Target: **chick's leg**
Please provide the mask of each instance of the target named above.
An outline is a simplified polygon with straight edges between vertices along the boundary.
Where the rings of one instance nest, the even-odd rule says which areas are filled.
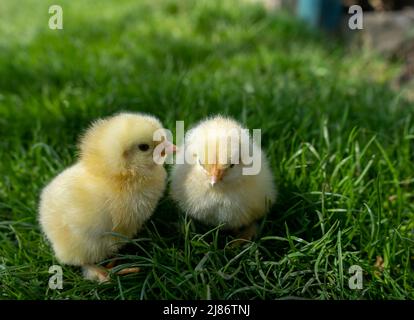
[[[107,264],[105,266],[106,269],[110,270],[116,266],[117,262],[116,260],[113,260],[111,261]]]
[[[250,225],[241,229],[239,229],[237,236],[239,239],[251,241],[256,235],[257,231],[257,225],[258,224],[254,223]]]
[[[232,242],[231,247],[237,247],[247,242],[247,241],[251,241],[256,235],[257,231],[257,225],[258,224],[254,223],[250,225],[239,229],[238,229],[234,231],[234,235],[237,239],[233,241]]]

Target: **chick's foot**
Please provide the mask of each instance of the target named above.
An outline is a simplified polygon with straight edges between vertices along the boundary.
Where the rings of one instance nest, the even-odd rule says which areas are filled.
[[[104,268],[99,266],[93,265],[83,266],[83,274],[86,279],[99,282],[100,283],[110,282],[109,272]]]
[[[257,231],[257,225],[258,224],[254,223],[248,226],[234,231],[234,235],[236,239],[237,240],[232,241],[231,247],[236,247],[241,245],[247,242],[252,240],[256,235]]]
[[[236,234],[237,238],[244,240],[250,241],[251,240],[256,236],[257,230],[257,224],[255,223],[252,224],[246,227],[239,229],[237,233]]]

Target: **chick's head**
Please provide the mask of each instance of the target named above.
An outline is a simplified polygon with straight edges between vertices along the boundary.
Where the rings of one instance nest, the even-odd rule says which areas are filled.
[[[243,143],[240,137],[242,128],[238,123],[231,119],[225,118],[218,116],[201,123],[189,133],[188,139],[190,151],[195,160],[195,164],[204,174],[211,186],[215,186],[232,183],[242,177],[242,172],[243,164],[241,155],[243,151]]]
[[[153,156],[154,150],[159,144],[167,142],[166,140],[154,141],[154,134],[156,131],[161,132],[164,130],[159,120],[152,116],[136,113],[122,113],[105,119],[96,121],[86,132],[81,140],[80,147],[80,158],[90,170],[107,175],[116,176],[134,175],[149,176],[159,164],[155,162]]]

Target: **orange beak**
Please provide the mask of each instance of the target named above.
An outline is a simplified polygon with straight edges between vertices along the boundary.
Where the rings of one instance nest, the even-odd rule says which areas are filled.
[[[167,154],[171,154],[177,151],[177,147],[172,143],[168,141],[165,141],[164,144],[165,148],[164,149],[161,153],[162,158],[163,157]]]
[[[223,176],[224,172],[223,170],[215,166],[214,166],[211,173],[211,178],[210,182],[211,186],[214,186],[217,182],[221,181]]]

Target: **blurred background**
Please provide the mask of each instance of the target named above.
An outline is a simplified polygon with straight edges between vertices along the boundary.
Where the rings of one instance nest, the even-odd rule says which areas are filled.
[[[322,29],[328,32],[336,33],[351,42],[351,44],[371,49],[391,59],[402,61],[403,67],[394,84],[398,87],[410,83],[414,76],[414,2],[409,0],[294,0],[290,1],[278,0],[250,0],[262,3],[269,10],[285,10],[305,21],[309,26]],[[353,13],[348,10],[356,4],[363,10],[363,29],[357,32],[349,28],[348,22]],[[414,89],[411,82],[411,89]]]

